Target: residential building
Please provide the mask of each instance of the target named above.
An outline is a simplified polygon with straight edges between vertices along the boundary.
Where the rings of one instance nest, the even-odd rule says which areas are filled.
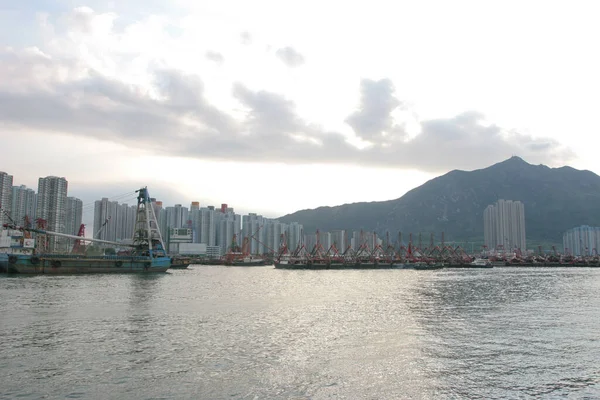
[[[331,241],[332,243],[339,252],[342,253],[346,250],[347,246],[346,230],[334,230],[332,231],[331,232]]]
[[[195,236],[194,243],[201,243],[205,244],[209,247],[215,247],[217,240],[216,236],[217,228],[217,222],[216,212],[213,206],[200,208],[198,212],[194,214],[194,218],[192,222],[192,229],[196,231]]]
[[[189,226],[188,222],[189,218],[189,211],[187,207],[184,207],[180,204],[176,204],[171,207],[166,207],[166,229],[175,228],[188,228]]]
[[[66,217],[67,201],[68,181],[63,177],[49,176],[44,178],[39,178],[38,183],[38,191],[36,209],[36,218],[40,218],[46,221],[46,230],[61,233],[66,233]],[[66,239],[51,235],[48,239],[48,251],[56,251],[64,248],[59,244],[68,243]]]
[[[0,230],[2,227],[2,225],[10,222],[10,218],[6,215],[12,213],[12,196],[13,176],[6,173],[0,171]],[[11,218],[16,222],[18,221],[11,214]]]
[[[66,216],[65,233],[73,235],[77,235],[79,231],[82,222],[83,208],[83,203],[80,199],[73,197],[67,197],[66,206]]]
[[[264,233],[263,228],[266,219],[262,216],[255,213],[250,213],[242,217],[242,235],[249,238],[250,254],[263,254],[265,251],[264,244]]]
[[[243,239],[241,237],[241,221],[240,216],[231,211],[227,211],[226,213],[219,212],[220,216],[219,220],[218,239],[218,245],[220,246],[222,254],[226,254],[230,249],[234,236],[236,237],[236,245],[241,247]]]
[[[28,188],[24,185],[12,187],[12,204],[11,217],[16,223],[25,225],[25,217],[27,217],[31,226],[35,226],[35,209],[37,196],[34,190]]]
[[[292,222],[287,226],[286,241],[287,246],[290,252],[294,252],[297,249],[304,244],[304,238],[303,225],[296,222]]]
[[[198,226],[198,222],[200,218],[200,203],[197,201],[193,201],[190,206],[189,215],[190,224],[191,226],[193,239],[192,240],[193,243],[200,243],[199,238]]]
[[[98,239],[121,242],[132,240],[136,217],[137,206],[130,206],[127,204],[120,204],[116,201],[112,201],[107,198],[103,198],[94,202],[94,211],[93,238]]]
[[[592,227],[585,225],[573,228],[567,231],[563,235],[563,239],[564,253],[576,256],[589,256],[598,254],[598,250],[600,246],[600,227]]]
[[[514,251],[519,250],[524,253],[526,252],[526,242],[524,204],[520,201],[516,201],[500,199],[495,203],[487,207],[484,211],[484,242],[489,250],[500,249],[507,251]]]

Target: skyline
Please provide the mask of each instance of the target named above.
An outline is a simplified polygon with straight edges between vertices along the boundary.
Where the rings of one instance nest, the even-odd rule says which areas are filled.
[[[2,170],[14,176],[14,184],[36,189],[39,176],[64,176],[69,182],[69,194],[87,203],[147,186],[152,196],[170,205],[199,201],[203,205],[229,204],[241,213],[255,212],[271,219],[303,209],[400,198],[405,192],[453,169],[478,170],[517,154],[529,163],[554,167],[567,165],[600,173],[589,134],[597,129],[591,96],[600,88],[598,56],[590,51],[600,28],[594,24],[592,5],[584,2],[555,3],[403,2],[393,5],[377,2],[345,4],[343,9],[314,2],[221,2],[217,4],[178,0],[167,6],[158,1],[100,2],[34,1],[23,4],[0,3],[0,106],[0,131],[4,146]]]

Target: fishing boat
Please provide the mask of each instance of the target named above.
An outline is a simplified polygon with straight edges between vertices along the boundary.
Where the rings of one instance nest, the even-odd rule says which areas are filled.
[[[475,260],[470,263],[464,265],[465,268],[493,268],[493,266],[492,262],[488,259],[480,258],[476,258]]]
[[[138,194],[137,201],[137,212],[132,244],[127,244],[60,233],[47,230],[16,226],[15,224],[5,224],[4,227],[14,232],[22,232],[35,233],[39,236],[45,235],[63,237],[83,241],[87,241],[131,248],[125,255],[92,255],[72,253],[53,253],[37,252],[33,248],[29,251],[0,253],[0,264],[7,273],[30,274],[67,274],[90,273],[131,273],[164,272],[168,270],[171,265],[171,258],[166,253],[164,243],[158,227],[156,216],[146,187],[136,190]]]
[[[171,258],[171,264],[170,268],[173,269],[187,269],[191,263],[191,259],[188,257],[175,256]]]
[[[222,264],[228,266],[263,266],[272,265],[273,263],[269,260],[263,257],[250,255],[245,255],[247,256],[242,256],[234,258],[225,258]]]

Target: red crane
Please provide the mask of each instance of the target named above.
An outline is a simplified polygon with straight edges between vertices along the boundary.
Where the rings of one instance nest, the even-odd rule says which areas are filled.
[[[76,239],[72,251],[73,254],[84,254],[86,249],[85,244],[83,240]],[[81,237],[85,237],[85,225],[81,223],[77,236]]]

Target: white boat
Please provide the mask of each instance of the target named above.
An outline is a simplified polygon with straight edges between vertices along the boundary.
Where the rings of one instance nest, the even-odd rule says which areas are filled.
[[[487,259],[481,258],[477,258],[469,264],[468,265],[469,267],[478,268],[492,268],[493,264]]]

